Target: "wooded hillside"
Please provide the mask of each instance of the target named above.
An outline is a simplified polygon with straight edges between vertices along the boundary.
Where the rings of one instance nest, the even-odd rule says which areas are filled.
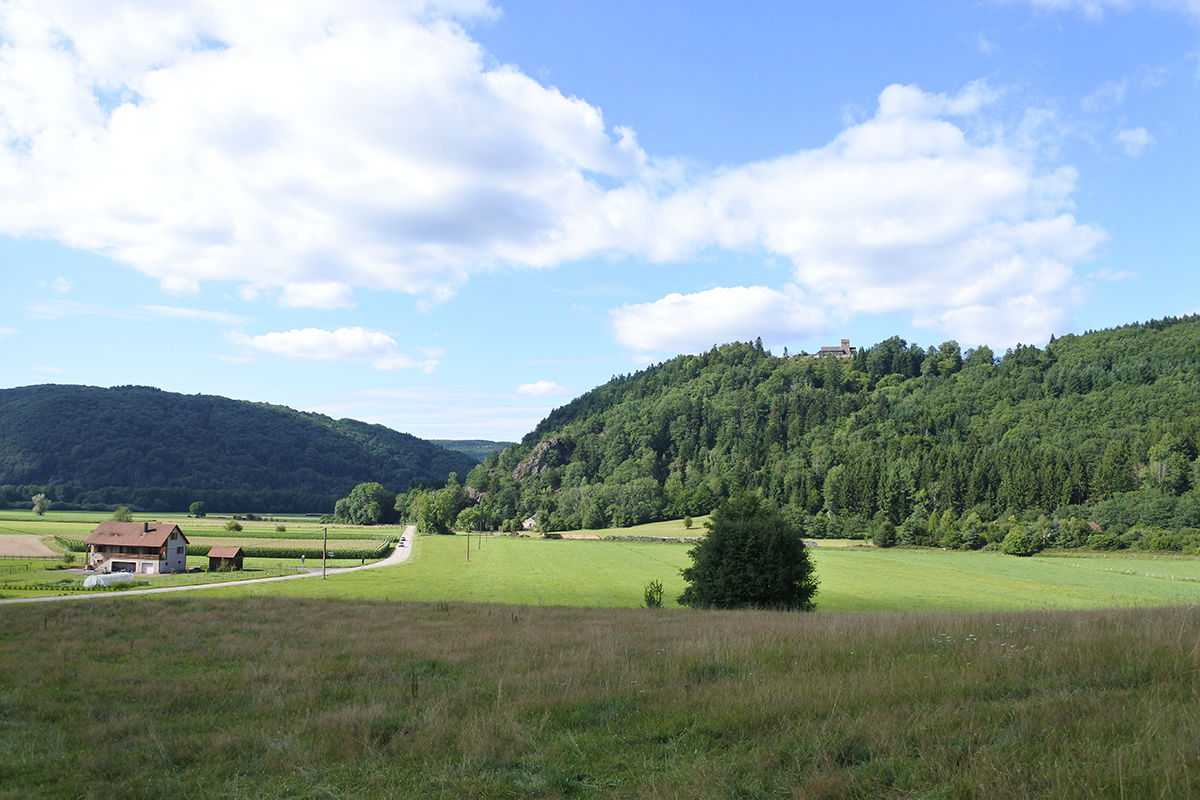
[[[1097,521],[1106,531],[1120,533],[1138,525],[1175,531],[1200,525],[1200,317],[1156,321],[1054,340],[1047,347],[1019,346],[999,355],[984,347],[963,353],[955,341],[924,349],[895,337],[859,351],[855,358],[774,356],[757,344],[728,344],[614,379],[551,413],[524,441],[471,471],[465,484],[487,521],[496,524],[536,513],[544,530],[621,526],[711,511],[716,501],[741,488],[756,489],[804,520],[808,535],[838,535],[887,525],[929,544],[943,521],[1050,517]]]
[[[205,500],[210,510],[259,511],[332,511],[334,501],[363,480],[377,480],[395,490],[405,490],[414,482],[442,483],[452,470],[465,474],[475,460],[383,426],[295,411],[288,408],[206,395],[183,395],[140,386],[105,388],[65,385],[41,385],[0,390],[0,502],[26,506],[32,491],[46,491],[57,508],[122,505],[149,510],[186,510],[192,501]]]

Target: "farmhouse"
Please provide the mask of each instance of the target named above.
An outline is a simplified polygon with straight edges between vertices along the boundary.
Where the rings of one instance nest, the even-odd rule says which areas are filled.
[[[177,525],[106,521],[97,526],[86,541],[88,567],[99,572],[134,572],[146,574],[159,574],[182,571],[186,568],[186,549],[188,541]]]
[[[208,571],[239,571],[243,569],[244,555],[241,546],[212,546],[208,553],[209,564]]]

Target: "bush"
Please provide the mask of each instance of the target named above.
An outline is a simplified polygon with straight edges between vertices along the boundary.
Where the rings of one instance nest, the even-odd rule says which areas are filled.
[[[235,532],[239,532],[243,530],[243,526],[235,520],[228,520],[225,525],[225,530]]]
[[[747,607],[795,610],[812,610],[817,583],[799,527],[787,523],[780,512],[753,493],[741,492],[723,502],[713,513],[708,535],[688,552],[693,564],[680,572],[689,584],[679,599],[681,605],[706,608],[728,608]]]
[[[1102,533],[1097,533],[1089,536],[1087,542],[1088,548],[1094,550],[1101,550],[1108,551],[1122,549],[1123,543],[1119,537],[1112,534]]]
[[[279,524],[275,526],[275,531],[279,533],[286,533],[287,529],[285,525]]]
[[[644,600],[646,608],[661,608],[663,603],[663,586],[661,581],[655,580],[649,581],[644,590]]]
[[[1001,552],[1015,556],[1025,557],[1033,555],[1040,550],[1038,546],[1039,539],[1033,531],[1028,528],[1024,529],[1012,529],[1005,537],[1001,544]]]

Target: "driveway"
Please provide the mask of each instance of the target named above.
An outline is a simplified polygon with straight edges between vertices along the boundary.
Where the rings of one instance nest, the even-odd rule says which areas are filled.
[[[101,592],[47,597],[0,599],[0,605],[54,601],[84,600],[106,597],[115,597],[189,591],[216,587],[251,584],[312,578],[323,574],[321,569],[312,569],[303,573],[285,576],[251,579],[243,581],[227,581],[214,583],[108,592]],[[333,568],[325,570],[325,574],[331,575],[371,569],[399,564],[407,560],[411,554],[415,535],[415,525],[408,525],[401,536],[401,543],[385,558],[371,564],[353,567]]]

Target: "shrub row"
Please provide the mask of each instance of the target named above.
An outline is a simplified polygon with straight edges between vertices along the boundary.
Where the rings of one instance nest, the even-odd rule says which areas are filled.
[[[610,541],[660,542],[667,543],[682,543],[689,544],[701,541],[702,537],[681,537],[659,536],[631,535],[606,535],[603,540]]]
[[[320,559],[323,553],[320,549],[308,547],[279,547],[243,546],[242,550],[244,557],[259,558],[297,558]],[[331,557],[352,559],[356,558],[374,560],[384,558],[392,549],[385,543],[375,548],[366,548],[329,550]],[[187,556],[206,556],[213,545],[189,544],[187,548]]]
[[[396,538],[395,534],[385,534],[373,533],[365,532],[330,532],[327,537],[330,541],[341,540],[373,540],[383,542],[389,542]],[[254,530],[242,532],[259,539],[283,539],[310,538],[321,538],[320,535],[300,537],[294,532],[282,532],[270,530]],[[225,538],[229,537],[229,532],[223,528],[214,528],[210,529],[191,529],[184,532],[188,539],[211,537],[220,537]]]

